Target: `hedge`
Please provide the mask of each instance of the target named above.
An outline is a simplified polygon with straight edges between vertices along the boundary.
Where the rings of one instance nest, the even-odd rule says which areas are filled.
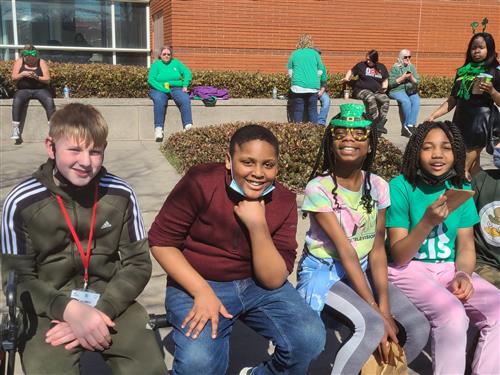
[[[111,98],[142,98],[147,97],[148,88],[147,81],[147,67],[100,64],[73,64],[49,62],[52,79],[52,84],[57,96],[62,98],[62,89],[66,84],[71,88],[71,97],[84,98],[92,97]],[[272,73],[229,71],[194,71],[191,86],[209,85],[221,88],[227,88],[232,98],[269,98],[272,94],[272,87],[277,86],[279,96],[286,94],[291,84],[286,73]],[[420,93],[423,98],[442,98],[448,96],[454,79],[450,77],[442,77],[424,76],[419,86]],[[331,97],[341,97],[342,86],[340,81],[344,74],[335,73],[328,76],[328,90]],[[0,77],[4,77],[9,88],[14,89],[10,78],[13,61],[0,61]]]
[[[314,124],[299,124],[268,122],[262,122],[258,124],[268,127],[276,136],[280,143],[279,171],[278,180],[290,189],[296,192],[302,192],[306,184],[316,158],[318,150],[325,128]],[[185,132],[176,133],[170,136],[161,147],[162,152],[166,155],[167,159],[179,173],[183,173],[193,165],[210,162],[222,162],[228,149],[229,140],[237,128],[251,123],[249,122],[237,122],[198,128]],[[393,144],[385,138],[380,138],[373,171],[388,181],[399,173],[402,160],[402,152]]]

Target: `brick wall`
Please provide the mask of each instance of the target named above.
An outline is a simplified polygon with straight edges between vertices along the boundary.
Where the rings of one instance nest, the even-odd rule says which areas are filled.
[[[486,16],[489,20],[487,31],[493,34],[500,49],[500,0],[386,0],[382,1],[292,0],[285,1],[271,0],[194,0],[190,1],[172,0],[151,0],[151,16],[162,9],[164,16],[164,43],[173,45],[177,57],[193,70],[203,69],[284,72],[289,55],[294,50],[298,36],[303,33],[311,34],[317,47],[321,48],[323,61],[329,71],[344,72],[363,59],[369,49],[379,50],[380,61],[390,68],[402,48],[408,48],[412,51],[413,61],[421,75],[453,75],[456,68],[463,64],[467,43],[471,36],[470,23],[474,20],[480,22]]]

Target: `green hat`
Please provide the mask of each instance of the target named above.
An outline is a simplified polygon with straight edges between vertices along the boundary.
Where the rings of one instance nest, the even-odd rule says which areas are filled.
[[[340,104],[340,112],[339,116],[335,116],[330,122],[330,125],[342,127],[357,128],[362,128],[370,126],[372,123],[372,121],[367,119],[363,116],[365,112],[365,108],[363,104],[355,103],[349,103],[345,104]]]

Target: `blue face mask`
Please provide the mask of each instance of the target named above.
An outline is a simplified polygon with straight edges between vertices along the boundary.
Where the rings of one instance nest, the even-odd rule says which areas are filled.
[[[495,166],[500,169],[500,147],[495,147],[493,153],[493,161]]]
[[[243,190],[238,184],[234,178],[232,163],[232,161],[230,158],[231,168],[231,174],[232,180],[229,186],[231,189],[239,194],[244,197],[246,197],[246,196]],[[270,185],[262,192],[261,197],[262,197],[268,194],[274,190],[275,188],[274,182]]]

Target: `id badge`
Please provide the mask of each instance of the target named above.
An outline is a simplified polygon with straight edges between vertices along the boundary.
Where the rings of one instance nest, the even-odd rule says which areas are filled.
[[[80,289],[75,289],[71,291],[71,293],[70,297],[79,301],[80,302],[87,304],[93,307],[95,307],[100,297],[100,294],[94,291],[87,289],[88,290]]]

